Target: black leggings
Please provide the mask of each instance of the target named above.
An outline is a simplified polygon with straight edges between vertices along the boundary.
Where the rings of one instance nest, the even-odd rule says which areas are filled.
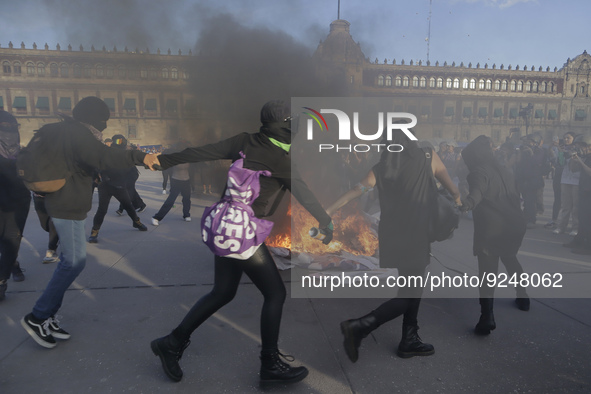
[[[215,271],[214,286],[211,291],[196,302],[177,328],[173,331],[173,335],[180,341],[186,341],[197,328],[213,314],[233,299],[236,293],[243,271],[252,280],[264,297],[264,301],[261,314],[260,323],[262,346],[263,350],[277,349],[278,339],[283,307],[286,296],[286,290],[277,268],[265,244],[262,244],[254,255],[246,260],[240,260],[215,256]]]

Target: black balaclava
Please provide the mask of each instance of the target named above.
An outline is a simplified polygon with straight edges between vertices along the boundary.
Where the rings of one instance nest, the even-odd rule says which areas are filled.
[[[467,167],[471,170],[477,166],[489,163],[495,164],[495,161],[492,146],[491,138],[484,135],[480,135],[465,147],[462,151],[461,155]]]
[[[99,131],[103,131],[107,126],[107,122],[110,117],[110,111],[106,103],[98,97],[90,96],[84,98],[77,103],[72,112],[73,118],[80,122],[91,125]]]
[[[262,126],[260,132],[284,144],[291,144],[291,140],[292,136],[291,131],[291,114],[290,107],[282,100],[273,100],[268,102],[261,108],[260,119]]]
[[[20,135],[18,129],[18,123],[15,117],[11,114],[3,110],[0,110],[0,156],[7,159],[15,159],[20,149]]]

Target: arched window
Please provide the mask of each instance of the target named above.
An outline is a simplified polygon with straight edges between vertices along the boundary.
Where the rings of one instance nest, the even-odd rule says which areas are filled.
[[[82,71],[80,65],[76,64],[74,64],[73,67],[73,76],[77,78],[81,77],[82,73]]]
[[[108,78],[113,78],[114,74],[114,69],[113,65],[107,65],[105,68],[105,76]]]
[[[447,78],[446,81],[446,88],[451,89],[452,87],[452,80],[451,78]]]
[[[45,74],[45,67],[44,63],[38,63],[37,66],[37,72],[38,76],[44,76]]]
[[[469,82],[467,78],[464,78],[462,81],[462,88],[464,89],[468,89],[469,85]]]
[[[476,83],[475,79],[471,79],[470,82],[470,89],[474,90],[476,87]]]
[[[503,91],[507,91],[507,80],[503,80],[501,86],[501,90]]]
[[[125,67],[126,66],[120,65],[118,68],[118,78],[126,78],[127,76],[127,71]]]
[[[550,82],[548,86],[548,90],[551,94],[552,93],[554,92],[554,83],[552,82]]]
[[[489,80],[486,80],[486,87],[485,85],[486,90],[492,90],[492,82],[489,78]]]
[[[152,79],[157,79],[158,77],[158,73],[156,68],[152,67],[149,70],[149,78]]]
[[[536,93],[538,92],[539,88],[538,82],[536,81],[535,80],[532,87],[532,91]]]
[[[438,79],[437,77],[437,88],[443,88],[443,80],[440,76]]]
[[[525,85],[526,92],[531,92],[532,88],[532,86],[531,81],[527,81]]]
[[[408,87],[409,85],[409,78],[406,76],[404,76],[403,79],[403,87]]]
[[[60,66],[60,75],[63,77],[68,77],[69,75],[69,69],[67,64],[66,63],[62,63]]]
[[[396,76],[395,79],[395,86],[400,87],[402,84],[402,78],[400,76]]]
[[[455,78],[453,82],[453,88],[455,89],[459,89],[460,83],[459,79],[457,78]]]
[[[547,93],[547,84],[544,80],[541,84],[541,91],[545,93],[546,91]]]
[[[178,72],[177,68],[172,68],[171,71],[171,79],[176,80],[178,79]]]
[[[3,73],[6,74],[10,74],[12,69],[11,67],[11,63],[9,61],[5,61],[2,63],[3,69]]]
[[[53,77],[57,77],[59,73],[58,72],[58,67],[57,63],[51,63],[50,66],[50,76]]]
[[[96,67],[96,76],[99,78],[103,78],[104,76],[104,70],[102,65],[100,64],[99,63]]]
[[[83,70],[83,76],[86,78],[90,78],[92,74],[91,69],[92,71],[92,67],[89,65],[84,65]]]
[[[431,88],[435,88],[436,86],[436,81],[434,77],[431,77],[429,80],[429,87]]]
[[[392,86],[392,77],[391,75],[387,75],[385,79],[385,85],[389,87]]]
[[[426,86],[426,78],[421,76],[419,85],[421,88],[425,88]]]
[[[378,86],[383,86],[384,84],[384,77],[383,75],[379,75],[378,78],[377,82]]]
[[[140,70],[140,78],[147,78],[148,74],[147,69],[143,67]]]
[[[510,90],[513,92],[517,91],[516,90],[516,85],[517,85],[515,80],[511,80],[510,86]]]
[[[34,75],[35,73],[35,66],[33,62],[29,62],[26,64],[27,70],[27,74],[30,75]]]
[[[501,87],[501,83],[500,80],[495,80],[494,87],[494,89],[498,91],[498,89],[499,91]]]
[[[15,61],[13,64],[13,69],[15,74],[21,74],[21,63],[19,61]]]
[[[163,79],[168,79],[169,77],[169,72],[168,68],[163,68],[161,71],[161,75]]]
[[[517,91],[522,92],[523,90],[523,81],[518,81],[517,86]]]
[[[478,85],[478,89],[480,90],[484,90],[485,88],[485,81],[481,79],[480,78]]]
[[[413,77],[412,81],[413,83],[413,87],[418,87],[419,85],[419,81],[418,77],[414,76],[416,77]]]

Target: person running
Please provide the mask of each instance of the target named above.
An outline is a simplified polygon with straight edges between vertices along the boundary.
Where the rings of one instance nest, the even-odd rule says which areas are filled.
[[[266,245],[262,243],[253,256],[245,260],[218,256],[214,256],[215,274],[213,289],[195,304],[180,323],[169,335],[153,340],[150,345],[153,353],[159,357],[166,375],[174,381],[180,381],[184,375],[179,362],[190,341],[191,334],[213,314],[234,298],[243,272],[247,275],[263,295],[264,299],[260,322],[262,347],[260,355],[261,364],[260,373],[261,384],[280,382],[289,383],[300,381],[307,376],[308,370],[303,366],[294,368],[280,359],[281,354],[278,349],[278,340],[283,306],[287,291]],[[251,205],[257,219],[268,216],[272,213],[266,212],[267,206],[275,205],[270,201],[277,191],[283,188],[290,190],[295,198],[318,220],[320,226],[328,235],[323,242],[327,244],[332,238],[332,225],[331,219],[296,171],[292,171],[289,151],[292,139],[290,109],[283,101],[276,100],[265,103],[260,114],[262,126],[259,132],[254,134],[243,133],[219,142],[200,147],[188,148],[179,153],[165,154],[158,157],[163,170],[177,164],[224,159],[239,160],[245,154],[244,168],[256,171],[269,171],[271,176],[260,176],[260,194]]]

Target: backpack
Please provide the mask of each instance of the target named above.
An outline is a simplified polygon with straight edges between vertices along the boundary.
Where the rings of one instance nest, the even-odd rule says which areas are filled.
[[[259,175],[271,176],[270,171],[256,171],[243,168],[244,153],[240,152],[242,158],[234,162],[229,169],[226,190],[221,200],[215,204],[205,209],[201,220],[202,236],[203,241],[215,255],[243,260],[250,258],[257,250],[271,232],[273,226],[273,222],[255,217],[251,204],[259,196],[260,186]]]
[[[42,193],[47,193],[54,192],[61,189],[65,184],[71,173],[65,155],[65,147],[66,139],[64,135],[64,122],[45,125],[37,131],[26,147],[21,149],[17,159],[17,173],[27,188],[33,192]]]

